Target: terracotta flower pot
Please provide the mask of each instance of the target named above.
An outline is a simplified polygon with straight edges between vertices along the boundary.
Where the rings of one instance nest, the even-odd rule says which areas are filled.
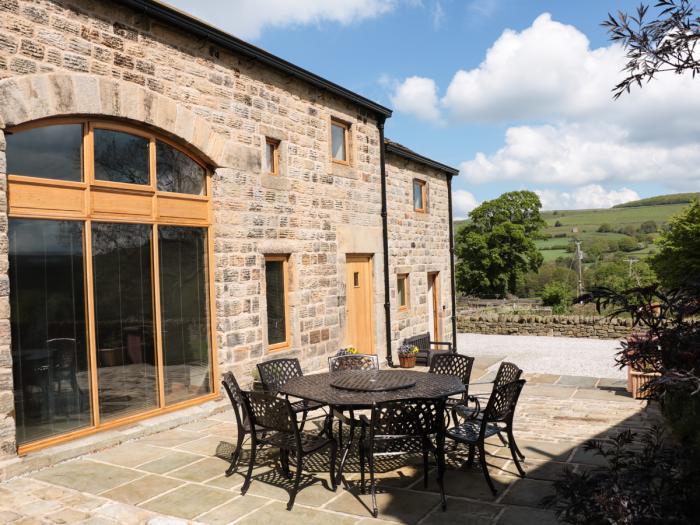
[[[656,372],[647,372],[632,370],[628,371],[628,388],[634,399],[645,399],[649,396],[648,392],[641,392],[642,387],[648,383],[653,379],[661,375]]]
[[[416,363],[416,356],[417,355],[414,354],[405,356],[399,355],[400,367],[403,368],[411,368],[415,367]]]

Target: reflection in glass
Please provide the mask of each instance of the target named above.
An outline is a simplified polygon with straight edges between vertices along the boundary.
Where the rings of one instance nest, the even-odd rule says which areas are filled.
[[[265,262],[266,282],[267,317],[268,335],[268,344],[271,345],[285,342],[286,338],[286,318],[284,279],[284,261],[278,260],[269,260]]]
[[[210,363],[210,345],[206,243],[205,228],[175,227],[158,226],[160,276],[161,312],[165,396],[166,404],[170,405],[211,392]]]
[[[423,210],[425,206],[423,200],[423,184],[418,181],[414,181],[413,186],[413,193],[414,209],[419,210]]]
[[[147,185],[149,184],[149,140],[145,138],[118,131],[103,129],[94,129],[94,170],[95,180]]]
[[[82,174],[81,165],[81,154],[83,134],[81,124],[70,124],[35,128],[6,135],[7,174],[20,175],[67,181],[81,181]]]
[[[99,405],[102,420],[110,420],[157,407],[157,385],[153,327],[153,314],[151,264],[151,247],[152,227],[148,225],[92,223],[92,236],[95,318],[98,375]]]
[[[347,161],[346,154],[345,134],[347,130],[344,126],[337,124],[331,124],[332,144],[332,155],[334,160]]]
[[[79,222],[61,221],[9,219],[9,268],[11,309],[11,331],[17,442],[21,444],[64,433],[91,425],[90,394],[86,337],[83,263],[83,224]]]
[[[271,139],[266,139],[265,148],[265,167],[266,173],[272,174],[276,175],[278,171],[277,166],[277,158],[279,143]]]
[[[403,307],[407,305],[406,283],[407,279],[405,275],[403,276],[399,276],[397,282],[397,299],[399,307]]]
[[[199,195],[205,195],[205,172],[203,168],[189,157],[175,148],[159,141],[156,149],[157,189],[160,191]]]

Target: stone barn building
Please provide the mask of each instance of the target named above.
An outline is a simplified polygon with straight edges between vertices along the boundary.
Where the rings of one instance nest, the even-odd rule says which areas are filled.
[[[0,0],[0,449],[0,473],[35,458],[34,467],[71,454],[57,444],[80,439],[88,449],[115,428],[204,405],[220,397],[219,375],[231,369],[243,384],[250,384],[255,363],[276,357],[297,356],[307,371],[325,368],[327,357],[346,345],[379,355],[391,367],[401,340],[428,330],[436,340],[455,341],[453,266],[451,254],[451,180],[457,171],[383,138],[389,109],[163,4],[150,0]]]

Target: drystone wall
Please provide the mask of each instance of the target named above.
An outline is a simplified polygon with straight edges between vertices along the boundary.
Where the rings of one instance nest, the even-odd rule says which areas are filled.
[[[471,315],[459,315],[458,320],[458,328],[459,332],[499,335],[519,335],[552,336],[604,339],[619,339],[629,336],[633,331],[632,321],[628,319],[610,319],[603,317],[571,316],[547,316],[525,315],[495,314],[475,314]]]

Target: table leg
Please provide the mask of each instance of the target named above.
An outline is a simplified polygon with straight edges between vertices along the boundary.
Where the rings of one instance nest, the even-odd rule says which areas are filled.
[[[342,481],[342,475],[348,457],[349,451],[352,445],[355,431],[354,417],[353,411],[350,409],[350,419],[346,418],[343,413],[335,410],[332,412],[337,415],[340,421],[345,421],[349,427],[349,437],[347,441],[341,449],[340,460],[337,471],[336,482],[339,485]]]

